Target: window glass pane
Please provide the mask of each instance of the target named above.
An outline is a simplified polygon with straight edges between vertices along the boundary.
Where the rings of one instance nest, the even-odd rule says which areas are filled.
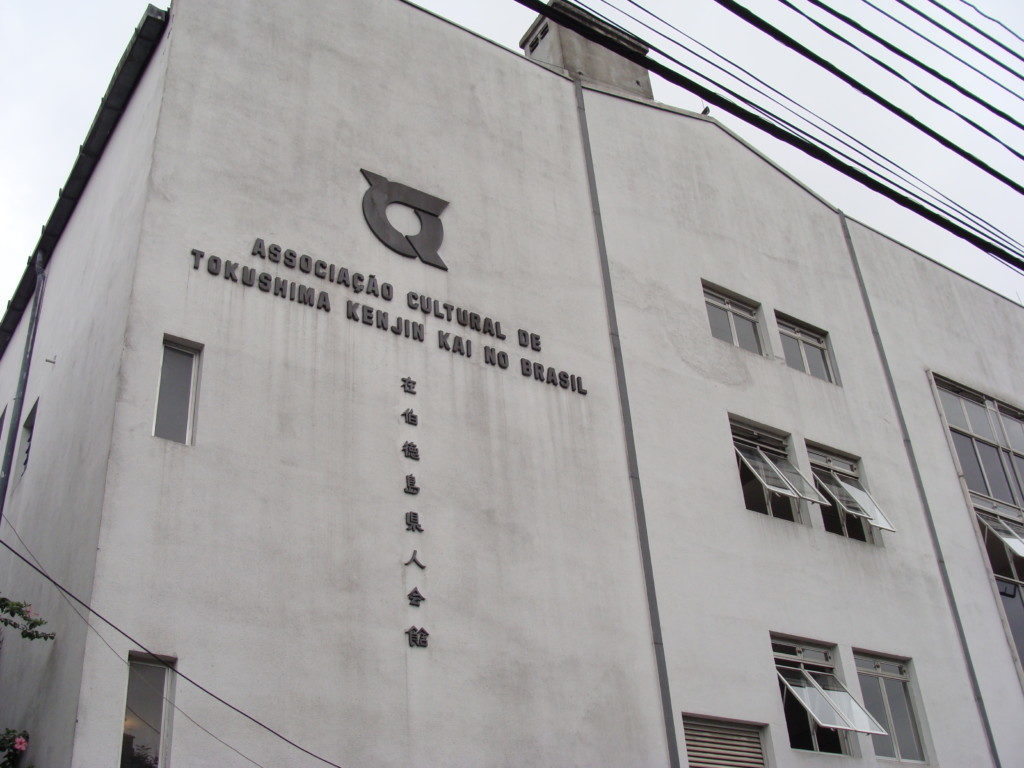
[[[1016,454],[1011,454],[1013,463],[1016,471],[1016,475],[1020,482],[1020,483],[1024,483],[1024,458]],[[1024,506],[1024,496],[1022,496],[1022,506]]]
[[[804,371],[804,365],[800,350],[800,343],[796,339],[785,334],[781,334],[781,339],[786,362],[788,366],[797,370]]]
[[[742,348],[760,354],[761,350],[759,341],[756,330],[756,324],[750,320],[734,314],[733,318],[738,339],[738,345]]]
[[[980,441],[975,441],[976,446],[989,484],[990,494],[995,498],[1008,503],[1014,503],[1014,498],[1011,492],[1004,468],[1000,458],[1000,451],[995,447]]]
[[[1024,602],[1022,602],[1021,588],[1017,584],[997,579],[998,588],[1003,603],[1003,607],[1015,641],[1017,651],[1020,658],[1024,658]]]
[[[989,560],[993,573],[997,576],[1001,575],[1010,578],[1015,577],[1010,560],[1010,554],[1007,550],[1006,539],[994,532],[986,523],[983,527],[983,535]]]
[[[908,687],[905,681],[889,678],[883,678],[883,683],[888,700],[890,711],[892,715],[892,729],[898,746],[900,759],[917,760],[924,759],[916,724],[911,709]]]
[[[891,531],[895,531],[894,527],[871,497],[855,480],[836,475],[836,477],[841,485],[854,500],[861,509],[867,512],[872,525]]]
[[[845,521],[848,537],[857,540],[867,542],[867,535],[864,519],[856,516],[848,515]]]
[[[1024,422],[1005,413],[1001,416],[1007,432],[1010,446],[1019,451],[1024,452]]]
[[[858,674],[865,705],[869,712],[888,730],[889,724],[886,715],[880,679],[872,675]],[[872,739],[876,755],[886,757],[896,757],[895,747],[892,738],[888,735],[873,734]]]
[[[763,484],[759,481],[743,461],[737,455],[741,485],[745,506],[747,510],[769,515],[767,499]]]
[[[840,512],[834,504],[829,503],[821,506],[822,517],[825,529],[829,532],[834,534],[841,535],[845,534]]]
[[[814,745],[812,725],[806,710],[797,698],[780,682],[782,690],[785,718],[791,747],[795,749],[814,750]]]
[[[803,670],[790,668],[778,667],[778,673],[790,691],[800,702],[811,716],[820,726],[851,730],[851,724],[838,713],[822,690],[812,684]]]
[[[192,373],[195,354],[165,345],[160,381],[155,429],[156,436],[183,443],[187,442],[192,382]]]
[[[766,460],[757,448],[743,444],[735,444],[736,450],[749,467],[769,490],[791,496],[796,495],[772,464]]]
[[[971,426],[971,430],[976,434],[989,439],[995,440],[995,436],[992,429],[988,416],[988,410],[982,405],[972,400],[963,398],[962,401],[965,407]]]
[[[810,373],[817,378],[827,381],[832,381],[826,351],[817,347],[804,344],[804,350],[806,355]]]
[[[833,706],[851,725],[851,729],[867,733],[885,733],[885,731],[846,689],[834,674],[822,672],[808,671],[807,674],[818,684]]]
[[[771,454],[766,454],[777,470],[783,474],[797,492],[800,497],[816,503],[826,503],[826,499],[802,475],[799,471],[787,458]]]
[[[121,768],[135,768],[139,766],[157,766],[159,761],[163,709],[163,698],[166,670],[162,667],[132,661],[129,665],[129,679],[125,713],[122,752],[120,764]]]
[[[867,511],[863,510],[842,484],[834,473],[826,471],[815,471],[815,476],[824,488],[826,492],[844,512],[854,515],[865,517],[869,516]]]
[[[943,389],[939,389],[939,395],[947,421],[949,425],[969,430],[970,428],[961,405],[961,398],[953,393]]]
[[[771,515],[776,518],[791,521],[796,521],[793,504],[791,497],[783,496],[773,493],[768,493],[771,506]]]
[[[714,337],[733,344],[732,332],[729,321],[728,313],[724,310],[707,302],[706,306],[710,324],[711,332]]]
[[[974,441],[965,435],[951,430],[953,442],[969,489],[978,493],[988,494],[988,489],[976,454],[974,450]]]

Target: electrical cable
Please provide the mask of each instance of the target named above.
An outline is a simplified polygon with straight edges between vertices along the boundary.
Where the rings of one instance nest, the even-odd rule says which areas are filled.
[[[1024,97],[1017,93],[943,46],[880,7],[870,0],[860,0],[867,5],[893,22],[902,27],[932,46],[938,49],[969,69],[1012,96],[1024,102]]]
[[[838,126],[788,96],[746,69],[705,45],[669,22],[633,0],[626,0],[632,5],[711,53],[850,140],[846,140],[823,128],[773,97],[695,51],[625,11],[607,0],[599,0],[608,6],[749,88],[759,95],[771,101],[875,165],[882,167],[883,163],[897,170],[885,171],[894,174],[937,203],[960,223],[970,226],[964,216],[989,235],[996,238],[1018,255],[1024,255],[1023,245],[1001,230],[942,193],[897,162],[867,145]],[[902,192],[916,197],[906,186],[880,174],[842,152],[843,157],[879,178],[893,183]],[[799,134],[823,146],[827,146],[820,140],[800,130]],[[714,79],[702,74],[703,78],[717,87],[721,87]],[[588,8],[598,16],[614,24],[609,18]],[[869,158],[867,153],[872,154],[883,162]],[[939,210],[935,203],[927,202],[933,209]],[[665,56],[659,48],[651,48]],[[763,114],[770,114],[766,110],[758,109]],[[859,148],[852,145],[850,141],[854,142]]]
[[[519,4],[594,43],[602,46],[658,75],[671,83],[691,92],[698,97],[783,142],[822,162],[868,188],[884,196],[1020,271],[1024,271],[1024,261],[1001,246],[933,211],[926,206],[878,181],[859,169],[844,162],[829,152],[781,128],[770,121],[748,110],[635,49],[591,28],[557,6],[550,6],[541,0],[514,0]]]
[[[975,52],[982,56],[1024,82],[1024,76],[958,34],[911,4],[905,0],[894,0],[899,4],[944,32]]]
[[[812,51],[776,27],[767,22],[734,0],[712,0],[722,7],[792,50],[798,53],[832,74],[887,110],[927,135],[940,144],[1019,193],[1024,194],[1024,187],[1020,184],[945,137],[825,59]]]
[[[804,18],[826,34],[862,55],[887,72],[908,85],[925,98],[959,118],[987,137],[993,140],[1019,159],[1024,161],[1024,154],[1019,152],[982,126],[913,82],[901,73],[882,60],[863,50],[837,32],[812,17],[797,7],[789,0],[776,0]]]
[[[159,691],[146,680],[142,679],[143,683],[159,696],[179,714],[184,717],[195,726],[212,738],[258,768],[266,767],[246,755],[207,729],[185,712],[173,701],[165,696],[163,691]],[[71,609],[114,655],[122,663],[129,667],[129,662],[120,654],[68,597],[63,591],[58,590],[58,593]],[[49,575],[41,562],[28,546],[8,517],[1,521],[9,526],[19,542],[41,571],[50,579]],[[142,722],[155,731],[159,731],[133,710],[126,706],[126,708],[138,717]]]
[[[907,53],[897,46],[868,29],[852,18],[840,12],[829,6],[821,0],[806,0],[810,3],[838,19],[896,55],[921,69],[967,98],[1020,129],[1024,131],[1024,125],[1006,112],[991,104],[974,93],[932,67]]]
[[[246,712],[211,691],[183,672],[169,664],[135,638],[130,635],[97,611],[30,561],[7,542],[0,538],[0,545],[6,548],[19,559],[71,599],[118,633],[136,645],[156,661],[160,663],[179,677],[185,680],[207,695],[279,739],[307,755],[333,768],[343,767],[298,744]]]
[[[983,17],[999,26],[1018,40],[1024,43],[1024,38],[1019,35],[1012,29],[997,18],[989,15],[967,0],[960,0],[961,3],[967,6]]]
[[[927,0],[933,5],[937,7],[976,33],[999,47],[1023,63],[1024,59],[1016,52],[997,39],[991,36],[986,32],[965,19],[955,12],[942,4],[936,0]]]

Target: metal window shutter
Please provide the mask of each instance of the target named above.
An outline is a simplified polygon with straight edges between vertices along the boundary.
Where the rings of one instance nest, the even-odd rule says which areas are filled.
[[[688,760],[691,768],[765,768],[764,756],[761,743],[760,727],[695,717],[683,717]]]

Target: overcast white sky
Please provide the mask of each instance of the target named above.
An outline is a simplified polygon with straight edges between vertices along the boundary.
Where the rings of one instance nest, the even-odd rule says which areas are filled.
[[[6,245],[0,256],[0,297],[10,297],[72,165],[114,69],[147,4],[134,0],[34,0],[0,0],[0,94],[4,118],[0,123],[0,225]],[[647,0],[641,4],[895,160],[972,211],[1024,243],[1024,216],[1019,195],[886,113],[847,86],[767,38],[709,0]],[[969,245],[713,108],[712,113],[812,188],[851,215],[1002,293],[1024,302],[1024,278]],[[741,0],[744,4],[1016,180],[1024,179],[1024,163],[818,31],[775,0]],[[861,0],[829,0],[832,4],[1024,122],[1024,101],[997,88],[880,16]],[[423,0],[419,5],[513,49],[535,15],[512,0]],[[864,47],[991,130],[1016,149],[1024,152],[1021,132],[866,41]],[[1024,93],[1024,82],[957,44],[891,0],[871,0],[988,73],[1016,93]],[[1024,3],[1019,0],[971,0],[975,4],[1024,36]],[[594,7],[681,59],[725,82],[725,78],[610,9],[600,0],[585,0]],[[916,5],[1019,71],[1024,69],[1013,57],[965,30],[927,0],[911,0]],[[960,0],[938,0],[1017,50],[1024,50],[1019,41],[976,14]],[[672,85],[655,82],[656,99],[698,111],[704,104]],[[614,2],[638,17],[642,13],[625,0]],[[792,1],[810,14],[815,10],[804,0]]]

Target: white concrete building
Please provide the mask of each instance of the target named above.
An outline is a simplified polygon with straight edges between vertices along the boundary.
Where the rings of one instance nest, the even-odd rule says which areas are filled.
[[[31,265],[0,325],[3,438],[14,450],[0,538],[170,666],[301,747],[339,766],[877,766],[903,762],[955,768],[1024,766],[1024,497],[1024,310],[842,214],[709,118],[654,103],[643,72],[542,19],[527,32],[522,57],[400,0],[250,4],[235,0],[177,0],[169,16],[150,8],[122,63],[38,249],[45,290]],[[29,759],[38,767],[324,765],[160,665],[94,615],[91,628],[51,584],[7,549],[0,550],[0,594],[32,601],[58,639],[28,644],[8,632],[0,651],[0,726],[31,731]]]

